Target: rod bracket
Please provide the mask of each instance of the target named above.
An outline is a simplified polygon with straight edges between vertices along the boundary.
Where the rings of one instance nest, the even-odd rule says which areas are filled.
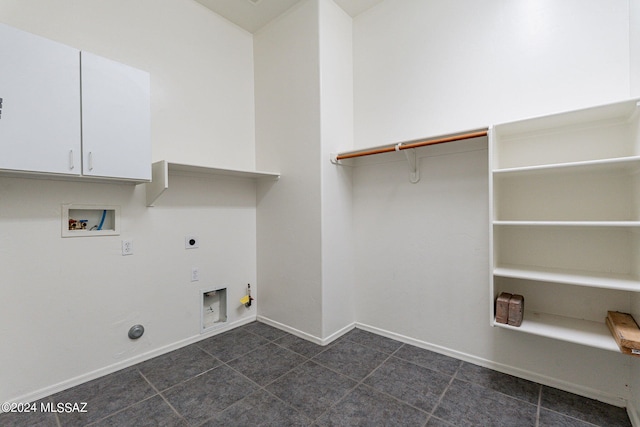
[[[338,153],[333,152],[331,153],[330,154],[330,160],[332,164],[338,165],[342,165],[342,161],[337,159]]]
[[[420,178],[418,166],[418,160],[415,149],[404,149],[404,153],[408,162],[409,170],[409,178],[410,182],[414,184],[420,181]],[[399,147],[396,148],[399,149]]]

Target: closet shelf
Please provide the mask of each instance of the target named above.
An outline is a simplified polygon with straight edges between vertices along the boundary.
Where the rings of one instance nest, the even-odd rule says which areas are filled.
[[[514,137],[519,138],[544,135],[568,129],[582,128],[586,125],[600,127],[605,126],[611,123],[630,122],[636,118],[639,110],[640,99],[634,98],[602,105],[598,105],[581,109],[540,116],[508,123],[504,123],[496,125],[499,129],[501,138],[509,138]]]
[[[636,292],[640,292],[640,280],[636,277],[629,275],[610,273],[602,273],[578,270],[546,268],[532,266],[510,265],[497,266],[493,271],[493,275],[497,277],[514,278],[544,282],[549,282],[606,289]]]
[[[522,220],[497,220],[492,222],[494,226],[515,226],[538,227],[619,227],[640,228],[640,221],[596,221],[592,220],[588,221],[544,221]]]
[[[524,315],[524,319],[520,327],[515,327],[493,321],[494,326],[517,331],[560,340],[616,352],[620,351],[616,343],[604,322],[597,322],[586,320],[572,318],[544,313],[525,311]]]
[[[169,175],[173,173],[189,175],[227,176],[257,180],[267,179],[272,180],[276,180],[280,178],[280,174],[275,172],[254,171],[233,169],[211,167],[196,165],[178,163],[174,163],[164,160],[152,163],[152,181],[146,185],[147,206],[153,206],[154,203],[169,186]]]
[[[586,172],[597,171],[619,171],[634,172],[640,170],[640,156],[630,156],[628,157],[623,157],[564,163],[554,163],[541,165],[496,169],[493,170],[494,176],[502,176],[507,175],[511,176],[533,174],[537,173],[562,172],[566,170],[571,172],[582,171]]]

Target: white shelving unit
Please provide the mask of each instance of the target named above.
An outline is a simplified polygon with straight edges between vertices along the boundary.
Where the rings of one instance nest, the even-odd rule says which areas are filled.
[[[630,311],[630,293],[640,292],[640,103],[636,99],[608,105],[494,126],[490,131],[491,276],[491,302],[502,292],[520,293],[525,297],[525,314],[523,324],[517,328],[495,322],[493,302],[490,310],[492,325],[613,351],[619,351],[604,322],[608,310]]]
[[[215,175],[230,176],[257,180],[262,179],[278,180],[281,174],[273,172],[252,171],[220,168],[170,162],[165,160],[161,160],[152,164],[152,182],[146,184],[147,206],[153,206],[154,202],[162,195],[165,190],[169,188],[169,178],[170,174],[174,173],[190,175]]]

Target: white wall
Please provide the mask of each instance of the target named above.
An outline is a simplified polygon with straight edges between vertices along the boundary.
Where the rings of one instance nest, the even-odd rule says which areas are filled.
[[[256,319],[255,306],[248,310],[238,303],[248,283],[256,284],[256,188],[252,180],[170,176],[170,187],[152,208],[146,208],[144,186],[68,182],[0,177],[0,271],[3,292],[0,301],[0,401],[35,399],[201,338],[199,292],[203,287],[229,286],[229,326]],[[98,0],[84,3],[71,0],[5,0],[0,3],[0,21],[19,28],[150,71],[152,84],[152,138],[154,158],[238,168],[254,167],[252,37],[191,0]],[[121,236],[61,239],[61,205],[65,203],[120,205],[122,223]],[[127,331],[134,323],[142,323],[147,331],[139,341],[129,341]],[[199,250],[184,250],[184,236],[193,234],[201,238]],[[134,255],[122,257],[120,244],[122,238],[133,239]],[[192,266],[200,267],[201,281],[189,281]]]
[[[353,138],[353,100],[351,18],[331,0],[308,0],[300,3],[256,34],[254,44],[256,71],[256,161],[259,169],[280,170],[282,177],[277,187],[267,184],[259,186],[258,205],[258,272],[261,285],[261,299],[258,306],[260,319],[282,326],[294,333],[319,343],[324,343],[338,336],[354,324],[353,286],[354,278],[353,261],[351,172],[329,163],[330,153],[351,145]]]
[[[629,0],[629,19],[630,41],[630,60],[631,92],[631,97],[640,97],[640,0]]]
[[[350,168],[337,168],[328,161],[332,152],[337,152],[351,147],[353,143],[353,75],[352,52],[352,19],[331,0],[321,0],[319,4],[320,38],[321,137],[321,154],[320,159],[322,179],[322,271],[323,293],[323,337],[327,338],[355,322],[354,290],[353,213],[352,175]]]
[[[258,249],[258,279],[261,286],[260,297],[258,301],[259,315],[317,339],[322,336],[322,292],[320,132],[319,46],[318,33],[318,11],[317,0],[301,2],[254,36],[256,105],[256,163],[258,170],[278,170],[282,176],[276,186],[269,183],[261,184],[258,189],[257,243]]]
[[[630,96],[628,3],[602,0],[519,2],[484,0],[479,2],[398,0],[386,1],[354,19],[354,67],[355,147],[366,147],[469,129],[515,119],[604,103]],[[354,216],[356,251],[356,319],[361,324],[459,357],[582,394],[622,405],[628,397],[629,359],[619,354],[489,327],[488,262],[488,195],[486,142],[471,141],[422,149],[420,162],[421,182],[409,184],[407,163],[402,154],[392,154],[361,161],[354,171]]]
[[[627,1],[584,0],[555,1],[551,0],[531,1],[485,0],[470,2],[462,0],[445,1],[387,0],[354,19],[355,147],[374,146],[474,128],[516,119],[604,103],[629,97],[629,26]]]

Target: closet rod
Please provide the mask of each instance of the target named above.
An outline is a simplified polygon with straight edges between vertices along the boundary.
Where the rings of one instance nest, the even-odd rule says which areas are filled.
[[[426,140],[410,143],[401,143],[396,145],[363,151],[339,154],[335,158],[336,160],[340,160],[378,154],[421,147],[425,146],[445,143],[469,139],[487,136],[489,131],[485,129],[485,130],[434,139]]]

